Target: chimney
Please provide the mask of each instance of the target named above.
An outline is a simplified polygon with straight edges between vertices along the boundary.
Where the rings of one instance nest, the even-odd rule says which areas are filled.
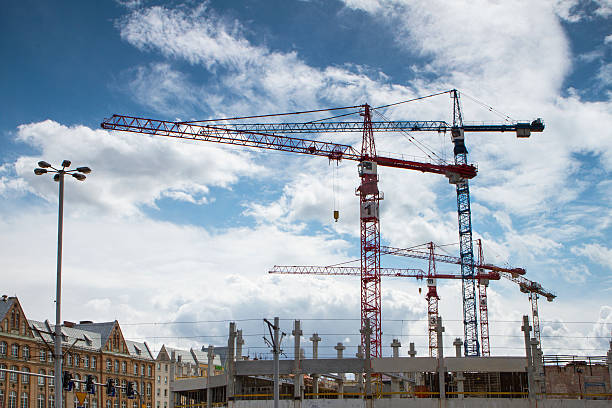
[[[79,324],[93,324],[93,321],[89,320],[83,320],[79,321]]]
[[[68,328],[73,328],[75,326],[75,322],[65,321],[64,320],[63,325]]]

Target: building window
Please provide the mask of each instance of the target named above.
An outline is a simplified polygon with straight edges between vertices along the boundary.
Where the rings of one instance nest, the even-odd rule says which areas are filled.
[[[168,372],[168,364],[165,364],[164,367],[165,372]]]
[[[112,369],[112,363],[110,359],[107,359],[106,362],[106,367],[107,371],[111,371]]]
[[[76,354],[75,353],[74,359],[74,363],[75,367],[79,367],[80,357],[80,355]]]
[[[22,374],[22,383],[24,384],[28,384],[29,382],[29,377],[31,377],[27,374]],[[23,367],[22,370],[24,372],[29,373],[30,371],[31,370],[27,367]]]
[[[91,367],[92,369],[96,369],[97,361],[96,357],[94,356],[92,356],[91,361]]]
[[[89,368],[89,356],[84,356],[83,359],[83,364],[84,368]]]
[[[45,384],[45,377],[38,376],[38,385],[40,386],[44,386]],[[39,374],[44,375],[45,375],[45,370],[41,369],[40,371],[39,369]]]
[[[29,346],[25,345],[23,346],[22,355],[23,359],[27,361],[28,360],[30,359],[30,350]]]
[[[110,399],[107,399],[106,404],[106,408],[111,408],[111,405],[112,403]]]
[[[161,376],[158,375],[157,378],[157,382],[160,383],[161,383]]]
[[[136,401],[134,401],[133,404],[133,408],[138,408],[138,405]]]
[[[115,399],[114,404],[114,408],[119,408],[119,403],[118,399]]]
[[[91,407],[93,408],[97,408],[97,400],[95,396],[92,400]]]
[[[7,352],[7,343],[3,341],[1,342],[0,343],[0,355],[2,356],[6,356]]]
[[[121,383],[121,393],[124,394],[126,393],[126,380],[122,380]]]
[[[156,403],[156,408],[160,408],[160,403],[158,400]]]
[[[145,366],[143,365],[141,365],[141,376],[144,376],[145,374]]]
[[[0,407],[4,407],[4,390],[0,389]]]
[[[124,399],[121,403],[121,408],[126,408],[126,402]]]
[[[39,361],[44,362],[46,361],[46,350],[44,349],[40,349],[39,352]]]
[[[54,370],[50,370],[49,375],[51,375],[51,376],[48,380],[48,385],[49,387],[53,387],[54,385]],[[52,405],[50,400],[49,407],[50,408],[52,408]]]
[[[67,356],[67,364],[68,366],[72,366],[73,362],[73,359],[72,354],[68,353]]]
[[[54,358],[53,353],[49,352],[48,355],[48,360],[51,364],[52,363],[54,362]]]
[[[146,406],[147,408],[151,408],[151,403],[149,402],[147,402]]]
[[[45,408],[45,398],[44,394],[38,394],[37,403],[37,408]]]
[[[29,401],[28,394],[27,392],[23,392],[21,398],[21,403],[20,408],[29,408]]]
[[[164,408],[167,408],[167,402],[164,402]]]
[[[48,399],[49,404],[48,405],[49,408],[54,408],[55,404],[54,398],[54,394],[52,393],[50,393]]]
[[[134,375],[138,375],[138,365],[136,364],[134,364],[133,369],[133,373]]]
[[[148,383],[146,385],[146,394],[147,396],[151,396],[151,385],[152,384]]]
[[[164,389],[164,396],[167,397],[168,395],[168,390],[166,389]]]
[[[124,360],[121,364],[121,369],[123,373],[126,373],[127,371],[127,364]]]
[[[18,358],[19,356],[19,345],[16,344],[12,344],[11,347],[11,356],[15,358]]]
[[[164,376],[164,384],[167,384],[168,378],[167,376]]]
[[[114,370],[117,374],[119,371],[119,362],[120,361],[116,360],[114,362]]]
[[[18,374],[14,372],[10,372],[12,373],[9,373],[9,381],[15,383],[17,383],[18,379]],[[13,370],[18,371],[18,367],[16,366],[11,366],[11,368],[9,369]]]
[[[8,408],[17,408],[17,395],[15,391],[11,391],[9,392],[8,403]]]
[[[149,365],[147,367],[147,375],[148,377],[152,377],[152,367],[153,366]]]
[[[81,379],[79,374],[75,374],[74,377],[74,390],[79,391],[81,383],[78,381]]]
[[[6,377],[6,372],[4,371],[0,371],[0,381],[4,381]],[[6,369],[6,365],[2,364],[0,364],[0,368],[2,369]],[[0,405],[0,406],[4,406],[2,405]]]

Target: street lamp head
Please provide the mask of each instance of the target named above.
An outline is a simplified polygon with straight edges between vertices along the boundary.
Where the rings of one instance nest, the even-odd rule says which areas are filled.
[[[70,167],[71,163],[72,162],[68,160],[64,160],[62,163],[62,167],[67,168],[65,167]]]
[[[87,177],[83,174],[79,173],[72,173],[72,176],[78,180],[80,181],[84,181],[86,178]]]
[[[60,176],[57,172],[53,177],[54,181],[58,182],[60,180]]]
[[[79,167],[76,169],[79,173],[80,172],[84,174],[88,174],[91,173],[91,169],[88,167]]]
[[[44,161],[39,161],[38,164],[41,168],[50,168],[51,166],[48,162]]]
[[[37,168],[33,170],[36,175],[41,175],[47,173],[47,170],[42,168]]]

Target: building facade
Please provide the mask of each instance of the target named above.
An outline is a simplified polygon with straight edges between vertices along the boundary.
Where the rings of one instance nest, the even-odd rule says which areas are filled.
[[[71,373],[75,383],[73,391],[64,391],[64,408],[73,408],[77,406],[76,393],[85,391],[84,384],[79,383],[91,375],[96,383],[105,384],[109,378],[114,379],[117,386],[115,398],[107,396],[106,387],[98,386],[94,395],[87,394],[83,405],[88,408],[155,408],[155,362],[147,344],[125,340],[118,321],[99,323],[82,321],[78,323],[64,322],[62,330],[63,371]],[[53,338],[54,326],[47,322],[28,320],[17,297],[1,296],[0,301],[0,368],[12,370],[18,373],[0,371],[0,408],[55,408],[54,393],[54,355]],[[128,399],[125,392],[127,382],[134,382],[138,392],[135,399]]]

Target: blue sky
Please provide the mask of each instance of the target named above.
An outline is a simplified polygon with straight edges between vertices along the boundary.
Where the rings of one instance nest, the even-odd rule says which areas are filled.
[[[474,236],[483,239],[487,262],[524,267],[531,278],[559,295],[553,303],[540,302],[544,353],[602,355],[607,351],[612,321],[611,237],[612,169],[612,3],[608,0],[584,1],[452,2],[388,0],[155,2],[134,0],[95,2],[9,1],[0,17],[0,48],[6,58],[0,68],[0,222],[3,274],[9,278],[5,293],[18,295],[31,319],[53,319],[57,185],[31,172],[39,160],[90,165],[94,171],[84,184],[68,183],[66,189],[64,315],[67,320],[121,320],[128,338],[146,339],[158,348],[163,340],[174,345],[222,343],[217,337],[193,339],[197,335],[225,335],[225,323],[205,323],[213,320],[283,318],[290,333],[291,319],[308,319],[304,332],[328,333],[328,344],[344,341],[354,348],[358,342],[359,283],[352,278],[270,276],[265,273],[273,264],[333,264],[359,258],[356,163],[342,162],[335,171],[325,159],[107,132],[99,128],[100,121],[114,113],[171,120],[192,120],[356,105],[366,102],[378,106],[455,88],[463,92],[464,120],[498,122],[504,119],[474,100],[521,121],[543,117],[547,130],[522,141],[509,134],[469,134],[466,143],[480,174],[471,183]],[[454,188],[443,177],[383,168],[379,177],[383,192],[381,231],[383,243],[404,248],[432,241],[446,245],[458,242]],[[411,340],[425,354],[425,302],[417,281],[383,281],[383,343],[397,336],[406,346]],[[520,354],[520,318],[530,310],[526,298],[513,283],[500,281],[491,285],[489,298],[492,354]],[[451,120],[452,104],[446,95],[381,111],[392,120]],[[462,335],[459,283],[441,283],[441,314],[447,321],[447,338]],[[375,135],[378,151],[421,155],[404,135]],[[411,134],[445,158],[453,157],[449,135]],[[336,134],[316,137],[359,146],[359,136]],[[425,264],[383,258],[383,266],[427,268]],[[242,321],[257,348],[261,322]],[[331,219],[334,207],[342,212],[338,224]],[[439,265],[440,270],[459,273],[455,268]]]

